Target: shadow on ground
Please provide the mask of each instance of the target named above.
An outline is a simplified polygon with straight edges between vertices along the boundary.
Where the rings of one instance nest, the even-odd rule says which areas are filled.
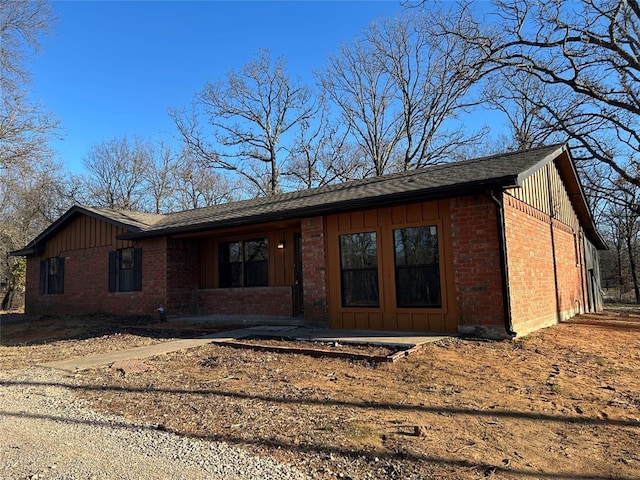
[[[163,431],[186,437],[210,441],[221,441],[240,446],[257,446],[300,453],[333,454],[354,458],[367,458],[371,463],[380,458],[387,460],[421,462],[461,469],[469,469],[482,472],[485,477],[498,473],[507,474],[512,478],[575,479],[593,480],[603,478],[599,475],[548,471],[536,469],[514,468],[507,465],[496,465],[474,461],[463,456],[448,458],[430,454],[413,452],[373,451],[307,442],[295,443],[283,438],[248,438],[231,434],[186,433],[163,425],[143,425],[131,423],[124,419],[120,421],[106,420],[91,421],[60,416],[28,414],[24,412],[0,411],[0,416],[21,418],[25,416],[45,421],[92,424],[110,428],[139,430],[140,428]],[[328,403],[343,406],[347,403],[352,407],[367,409],[416,409],[426,412],[438,414],[516,418],[533,421],[546,420],[584,424],[619,425],[638,428],[637,422],[620,421],[594,418],[576,418],[538,413],[505,410],[488,412],[475,410],[421,405],[373,404],[367,402],[337,402]],[[327,405],[327,401],[321,401],[314,399],[286,399],[218,390],[194,390],[168,389],[157,390],[152,388],[138,389],[129,387],[76,385],[67,383],[51,382],[0,381],[1,386],[59,387],[71,390],[94,390],[101,391],[116,390],[123,393],[142,392],[149,394],[159,391],[183,396],[197,395],[242,397],[252,400],[262,401]],[[617,476],[615,478],[630,479],[635,477]]]
[[[239,326],[233,322],[210,324],[199,322],[162,322],[151,316],[118,316],[102,314],[71,316],[52,316],[28,317],[23,314],[7,313],[0,315],[0,346],[35,345],[64,340],[81,340],[109,335],[126,333],[151,338],[193,338],[221,331],[234,329]]]

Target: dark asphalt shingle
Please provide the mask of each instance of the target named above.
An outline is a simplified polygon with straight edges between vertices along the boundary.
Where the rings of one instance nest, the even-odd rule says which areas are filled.
[[[272,217],[285,218],[300,215],[327,212],[349,204],[366,202],[375,203],[420,194],[423,198],[431,193],[445,195],[472,185],[478,188],[494,186],[515,186],[522,175],[534,169],[550,155],[562,149],[563,145],[553,145],[525,151],[496,155],[430,167],[420,169],[293,192],[235,202],[168,214],[157,222],[142,228],[140,233],[132,236],[142,236],[230,224],[234,225],[255,220],[262,217],[266,220]]]

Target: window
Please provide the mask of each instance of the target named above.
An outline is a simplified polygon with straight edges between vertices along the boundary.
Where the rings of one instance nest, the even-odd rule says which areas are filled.
[[[229,242],[220,244],[219,260],[219,281],[220,287],[240,287],[243,285],[242,274],[242,242]]]
[[[441,307],[441,292],[437,229],[436,225],[399,229],[394,230],[395,269],[396,279],[396,298],[398,307]]]
[[[377,239],[375,232],[340,235],[341,290],[342,296],[342,306],[347,307],[379,307]]]
[[[268,243],[266,238],[248,240],[219,243],[219,286],[223,288],[234,287],[255,287],[268,285]]]
[[[130,291],[140,291],[142,288],[142,250],[139,248],[127,248],[109,252],[109,291],[127,292]]]
[[[52,257],[40,261],[40,295],[51,294],[60,294],[64,293],[64,257]]]

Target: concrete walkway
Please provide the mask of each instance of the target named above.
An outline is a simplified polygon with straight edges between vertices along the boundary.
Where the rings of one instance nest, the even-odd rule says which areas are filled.
[[[226,342],[249,337],[273,337],[307,341],[365,344],[405,349],[451,337],[441,335],[419,334],[403,332],[380,332],[374,331],[315,329],[296,326],[273,326],[263,325],[246,328],[219,332],[197,338],[173,340],[153,345],[137,347],[132,349],[120,350],[92,356],[77,357],[65,360],[45,363],[41,366],[72,372],[109,364],[119,361],[148,358],[154,356],[197,347],[211,343]]]

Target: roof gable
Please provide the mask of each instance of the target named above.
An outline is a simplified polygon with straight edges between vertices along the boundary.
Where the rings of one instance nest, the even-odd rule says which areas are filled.
[[[97,218],[101,220],[123,228],[131,232],[138,231],[149,228],[165,216],[160,215],[126,211],[120,211],[76,205],[68,210],[21,250],[11,252],[12,255],[19,256],[28,255],[36,253],[45,242],[80,215],[85,215]]]

